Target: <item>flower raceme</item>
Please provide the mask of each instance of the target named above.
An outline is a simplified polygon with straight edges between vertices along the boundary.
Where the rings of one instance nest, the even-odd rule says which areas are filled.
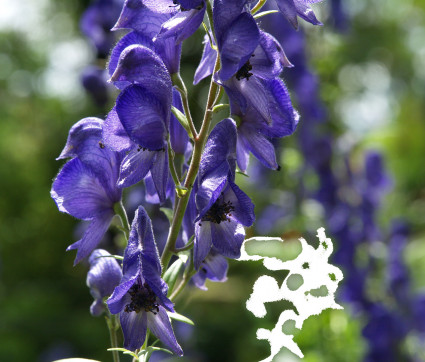
[[[166,311],[174,312],[173,304],[167,297],[168,287],[161,277],[161,266],[158,252],[152,229],[151,221],[144,208],[140,206],[137,210],[133,221],[127,247],[125,251],[123,263],[123,276],[120,283],[115,289],[112,295],[107,302],[111,314],[120,314],[120,320],[124,335],[124,347],[133,351],[141,347],[146,337],[147,328],[176,354],[183,355],[182,350],[175,337]]]

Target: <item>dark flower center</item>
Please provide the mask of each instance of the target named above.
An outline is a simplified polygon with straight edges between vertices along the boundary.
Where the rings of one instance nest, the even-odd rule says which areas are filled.
[[[252,65],[251,65],[249,60],[237,71],[236,75],[236,79],[239,81],[246,78],[247,80],[254,74],[250,72],[252,69]]]
[[[143,310],[146,312],[151,312],[156,315],[159,311],[159,309],[156,296],[147,283],[142,284],[136,283],[130,288],[129,293],[131,297],[131,302],[125,306],[125,312],[129,313],[134,311],[138,313]]]
[[[231,201],[224,202],[223,200],[218,199],[212,206],[205,215],[205,216],[201,218],[201,221],[210,221],[219,224],[223,221],[230,221],[230,218],[227,216],[231,216],[230,212],[234,211],[234,207],[231,202]]]

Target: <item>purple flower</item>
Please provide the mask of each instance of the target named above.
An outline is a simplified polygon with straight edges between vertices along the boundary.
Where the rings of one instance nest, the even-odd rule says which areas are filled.
[[[120,164],[122,159],[122,153],[112,151],[105,147],[101,140],[103,121],[96,118],[85,118],[74,125],[70,130],[67,143],[58,159],[73,157],[73,159],[67,162],[55,179],[52,186],[51,195],[61,212],[67,213],[79,219],[91,221],[82,239],[69,246],[67,250],[78,249],[74,265],[90,254],[93,249],[98,245],[107,229],[114,215],[114,205],[121,200],[121,190],[116,186]]]
[[[93,316],[99,316],[106,310],[103,298],[108,297],[111,295],[117,285],[119,284],[122,277],[122,273],[121,268],[115,258],[111,257],[111,254],[105,250],[101,249],[95,249],[92,253],[89,259],[90,269],[87,275],[86,284],[90,288],[90,292],[94,299],[94,301],[90,307],[90,311]]]
[[[254,206],[249,198],[234,182],[235,172],[236,134],[236,127],[232,119],[225,119],[214,128],[209,137],[201,161],[198,177],[198,190],[196,194],[196,203],[199,214],[195,221],[194,265],[197,270],[210,251],[212,245],[221,254],[230,258],[238,258],[240,254],[240,248],[245,236],[244,226],[251,226],[254,221]]]
[[[297,16],[314,25],[322,25],[321,21],[318,21],[314,13],[309,4],[319,2],[322,0],[275,0],[279,9],[283,15],[287,18],[294,28],[298,29],[298,23]]]
[[[227,262],[226,258],[221,255],[213,248],[211,248],[210,252],[204,260],[200,266],[199,270],[192,278],[192,280],[197,287],[203,290],[207,290],[207,287],[205,285],[206,279],[216,282],[225,282],[227,279],[228,262]]]
[[[122,51],[128,46],[134,44],[139,44],[150,48],[158,54],[164,62],[167,68],[171,74],[179,72],[179,67],[181,51],[181,44],[176,44],[176,36],[158,37],[163,24],[169,20],[177,10],[169,7],[167,12],[161,13],[157,11],[153,11],[140,0],[126,0],[123,9],[119,18],[113,29],[113,30],[122,29],[130,29],[134,31],[124,36],[117,44],[113,50],[108,68],[111,75],[113,74],[119,57]]]
[[[161,59],[154,51],[141,45],[130,45],[121,53],[115,70],[112,79],[123,86],[127,85],[117,99],[116,106],[111,112],[107,119],[104,135],[106,145],[117,150],[126,150],[128,153],[121,165],[118,186],[123,187],[128,187],[142,180],[150,171],[159,199],[163,202],[166,198],[169,173],[168,166],[167,141],[171,114],[172,94],[172,88],[171,79],[168,71]]]
[[[115,289],[112,295],[107,302],[111,314],[120,314],[120,320],[124,336],[124,347],[133,351],[141,347],[146,337],[147,328],[158,338],[175,353],[179,355],[184,354],[175,337],[166,311],[174,312],[173,304],[167,297],[168,285],[161,279],[161,266],[158,252],[153,233],[151,221],[144,208],[140,206],[135,214],[130,233],[128,245],[125,251],[123,263],[123,276],[119,285]]]

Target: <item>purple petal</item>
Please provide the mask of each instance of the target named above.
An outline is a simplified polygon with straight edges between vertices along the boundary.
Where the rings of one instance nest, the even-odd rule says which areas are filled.
[[[71,245],[67,249],[67,251],[72,250],[78,249],[76,257],[74,261],[74,266],[91,253],[97,246],[100,242],[105,233],[108,229],[111,221],[114,215],[113,211],[107,211],[100,214],[91,221],[82,239]]]
[[[233,182],[229,182],[230,187],[225,191],[223,197],[226,202],[230,201],[234,208],[231,215],[243,225],[247,227],[251,226],[255,219],[254,209],[254,205],[249,197]]]
[[[122,273],[121,268],[116,259],[112,257],[110,253],[102,249],[95,249],[89,257],[90,269],[87,275],[86,284],[91,290],[92,294],[96,294],[98,300],[111,295],[117,285],[119,284],[122,277]]]
[[[298,16],[305,20],[306,21],[314,25],[323,25],[316,17],[313,11],[310,6],[309,7],[305,1],[301,1],[297,0],[299,1],[295,1],[295,5],[297,12]]]
[[[206,6],[199,10],[195,9],[178,13],[162,25],[161,31],[158,35],[158,38],[162,38],[175,37],[176,44],[180,43],[191,36],[199,27],[203,20],[205,12]]]
[[[298,27],[297,14],[297,10],[295,6],[294,0],[276,0],[279,9],[282,13],[288,20],[295,29],[299,28]],[[297,0],[295,0],[296,3]]]
[[[259,30],[254,18],[248,13],[242,13],[232,24],[223,36],[219,45],[222,66],[219,75],[222,80],[226,81],[236,73],[250,58],[258,44],[259,40]]]
[[[212,231],[212,242],[214,246],[218,252],[226,257],[235,259],[240,257],[240,252],[241,246],[245,237],[245,231],[242,225],[230,216],[230,221],[224,221],[219,224],[212,223],[211,227]]]
[[[154,183],[160,202],[165,202],[167,193],[167,189],[169,173],[168,158],[168,154],[165,148],[164,151],[160,151],[156,152],[157,155],[152,165],[151,170],[152,179]]]
[[[240,170],[245,173],[247,169],[249,162],[249,150],[246,145],[244,138],[240,136],[240,132],[238,135],[237,142],[237,163]]]
[[[159,38],[155,39],[155,49],[158,54],[164,62],[170,74],[178,73],[180,66],[180,60],[182,48],[182,43],[176,44],[176,40],[175,37],[170,37],[168,38]]]
[[[172,0],[143,0],[144,5],[152,11],[154,12],[167,14],[168,13],[174,13],[178,11],[179,9],[177,4]]]
[[[197,84],[203,79],[211,75],[213,72],[217,56],[217,51],[211,48],[208,36],[205,34],[204,41],[204,48],[201,60],[195,72],[193,84]]]
[[[167,313],[163,307],[159,306],[159,310],[157,314],[147,313],[147,324],[150,331],[158,338],[172,351],[179,356],[183,356],[183,351],[178,343],[176,339]]]
[[[103,130],[103,134],[102,138],[106,146],[116,151],[127,151],[136,146],[130,139],[127,133],[121,123],[114,107],[108,114],[104,124]]]
[[[180,123],[172,113],[170,121],[170,141],[173,151],[178,154],[184,155],[188,145],[189,137],[186,131]],[[173,106],[180,110],[183,114],[183,107],[180,93],[173,87]]]
[[[167,131],[166,127],[169,121],[171,110],[164,105],[156,96],[141,86],[133,85],[126,88],[117,99],[116,110],[120,120],[129,136],[132,141],[139,145],[152,151],[163,149],[165,140],[167,136]],[[171,88],[170,90],[170,98],[171,96]]]
[[[209,135],[202,157],[199,172],[200,182],[203,183],[204,178],[208,176],[209,173],[213,173],[215,178],[218,177],[216,170],[222,167],[223,162],[228,162],[230,171],[234,172],[235,161],[236,157],[236,126],[233,120],[228,117],[216,125]],[[223,168],[223,176],[227,176],[228,171]]]
[[[239,129],[238,141],[244,144],[247,149],[264,165],[267,167],[275,170],[279,168],[279,165],[277,164],[275,150],[273,144],[268,140],[262,134],[251,127],[243,125]]]
[[[77,157],[87,152],[87,147],[92,147],[93,143],[97,144],[101,137],[103,120],[95,117],[89,117],[81,120],[71,127],[69,132],[67,141],[65,146],[57,160],[61,159]]]
[[[252,65],[252,72],[256,75],[265,78],[273,78],[279,76],[283,69],[283,63],[282,63],[285,59],[287,60],[282,48],[275,38],[266,32],[260,31],[259,44],[255,50],[253,56],[250,60],[250,64]]]
[[[134,312],[126,312],[124,311],[120,313],[120,321],[123,332],[124,338],[124,348],[129,350],[134,351],[140,348],[143,344],[145,340],[146,336],[148,322],[148,318],[147,314],[151,314],[150,312],[146,312],[142,311],[138,313]]]
[[[207,275],[208,279],[210,279],[214,281],[218,281],[223,282],[227,280],[227,276],[228,264],[227,260],[221,255],[215,252],[211,251],[210,255],[205,259],[204,266],[207,270]]]
[[[211,249],[212,243],[212,223],[208,221],[202,221],[196,223],[195,228],[194,253],[193,257],[195,269],[199,269],[199,268]]]
[[[160,30],[162,23],[166,21],[172,14],[160,14],[149,9],[145,4],[148,1],[134,0],[126,0],[123,9],[119,18],[113,29],[113,30],[122,29],[132,29],[139,32],[152,39],[157,35]],[[166,7],[167,12],[176,12],[174,8]],[[153,0],[159,7],[159,4],[165,0]],[[164,1],[169,2],[169,0]]]
[[[154,95],[164,104],[164,108],[169,108],[171,104],[172,94],[171,95],[172,84],[170,76],[165,65],[159,56],[152,50],[147,47],[140,45],[134,44],[125,48],[121,53],[119,57],[118,64],[111,78],[112,81],[117,81],[124,84],[125,82],[132,83],[137,83]]]
[[[226,0],[214,0],[213,7],[213,19],[215,30],[219,45],[221,48],[223,34],[229,29],[232,23],[242,12],[246,3],[246,0],[234,0],[230,1]]]
[[[137,282],[138,275],[126,279],[124,275],[119,286],[117,286],[111,296],[107,301],[109,311],[113,314],[117,314],[124,310],[126,305],[131,302],[131,298],[128,292],[131,287]]]
[[[152,166],[153,163],[156,156],[156,152],[154,151],[133,149],[124,159],[121,164],[120,175],[117,183],[118,187],[124,188],[129,187],[141,181],[147,174]]]
[[[61,212],[67,213],[77,218],[85,220],[93,218],[106,211],[111,211],[114,203],[119,200],[111,200],[101,182],[96,176],[92,169],[85,165],[77,158],[75,158],[67,163],[58,174],[52,186],[51,195]]]
[[[121,38],[112,51],[108,65],[108,72],[111,77],[115,72],[119,63],[120,57],[123,51],[128,47],[132,45],[141,45],[151,49],[155,48],[154,47],[152,39],[140,33],[134,31]],[[115,81],[114,84],[117,88],[122,89],[129,85],[128,81],[118,82],[120,81]]]

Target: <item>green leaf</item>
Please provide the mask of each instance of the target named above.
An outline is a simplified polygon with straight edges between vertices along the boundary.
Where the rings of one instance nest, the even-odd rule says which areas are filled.
[[[104,255],[100,256],[94,259],[109,257],[111,257],[121,261],[124,259],[122,256],[116,255]]]
[[[179,258],[169,267],[165,273],[163,278],[166,283],[167,283],[169,287],[168,291],[168,295],[172,295],[171,294],[173,290],[177,279],[181,270],[184,265],[184,262]]]
[[[191,325],[195,325],[193,321],[185,316],[182,315],[178,313],[174,312],[175,313],[169,312],[167,311],[168,316],[172,319],[185,323]]]
[[[122,354],[127,354],[132,356],[136,358],[138,358],[138,355],[135,353],[131,351],[124,348],[110,348],[106,350],[111,351],[119,351],[124,353]]]
[[[173,354],[173,352],[169,350],[164,348],[156,347],[155,347],[150,346],[145,349],[141,351],[140,351],[138,356],[141,357],[146,354],[147,354],[150,356],[153,352],[157,351],[161,351],[166,352],[170,354]]]
[[[163,207],[160,208],[160,209],[165,215],[169,221],[171,225],[173,218],[173,210],[169,208]]]
[[[172,112],[177,119],[187,132],[189,136],[189,137],[193,139],[193,137],[192,133],[190,129],[189,123],[185,115],[178,109],[176,107],[172,106],[171,109]]]

